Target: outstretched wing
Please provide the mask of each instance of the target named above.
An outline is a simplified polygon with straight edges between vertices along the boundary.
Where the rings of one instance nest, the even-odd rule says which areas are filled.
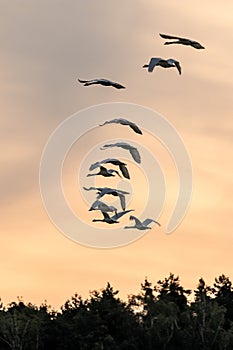
[[[108,158],[106,159],[105,159],[99,162],[93,163],[89,168],[90,171],[96,169],[94,168],[100,167],[101,164],[110,163],[114,164],[115,165],[119,165],[119,163],[126,164],[121,162],[117,159],[113,158]]]
[[[97,200],[95,201],[94,201],[89,209],[89,211],[95,210],[95,209],[99,208],[99,203],[101,202]]]
[[[152,57],[149,63],[148,72],[152,72],[154,68],[161,60],[161,58],[154,57],[153,59]]]
[[[179,62],[175,60],[174,59],[174,63],[177,68],[179,72],[180,75],[181,73],[181,67]]]
[[[129,219],[132,220],[134,220],[136,225],[141,226],[142,224],[140,220],[136,217],[132,215],[131,215]]]
[[[129,125],[136,133],[141,134],[142,134],[142,132],[138,127],[137,125],[132,122],[122,118],[115,118],[117,119],[113,119],[109,121],[103,122],[105,123],[98,125],[101,126],[108,124],[115,123],[125,125]]]
[[[113,169],[110,169],[107,171],[111,174],[116,173],[121,179],[122,177],[118,171]]]
[[[127,168],[124,163],[123,163],[119,165],[119,167],[122,173],[125,178],[130,179],[130,176]]]
[[[118,219],[124,215],[132,211],[135,211],[133,210],[125,210],[127,211],[123,211],[118,213],[112,217],[113,220],[117,220]]]
[[[179,40],[180,39],[185,39],[180,37],[168,35],[159,33],[160,36],[165,39],[175,39]]]
[[[148,219],[145,219],[142,223],[143,226],[147,226],[152,222],[153,222],[159,225],[160,226],[161,226],[158,222],[152,219],[146,218]]]
[[[118,192],[118,196],[119,196],[122,209],[125,210],[126,206],[125,196],[123,194],[119,194]]]
[[[111,84],[114,88],[119,89],[123,89],[126,87],[120,84],[115,82],[111,82]]]
[[[127,143],[121,142],[117,142],[113,144],[107,144],[100,148],[102,150],[104,150],[111,147],[119,147],[128,150],[131,154],[132,158],[138,163],[142,162],[141,161],[141,158],[139,153],[136,147],[134,147]]]
[[[142,132],[136,124],[132,122],[130,122],[129,126],[131,127],[134,132],[142,135]]]
[[[132,157],[137,163],[141,163],[141,158],[139,153],[137,149],[138,148],[133,147],[129,149],[130,153]]]
[[[101,211],[102,215],[103,213],[104,219],[110,219],[110,217],[108,213],[104,211]]]

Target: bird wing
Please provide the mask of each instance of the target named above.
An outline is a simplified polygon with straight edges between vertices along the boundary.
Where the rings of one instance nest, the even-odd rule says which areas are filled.
[[[108,213],[104,211],[101,210],[102,215],[103,213],[104,219],[110,219],[110,217]]]
[[[154,68],[158,63],[160,60],[161,62],[161,58],[151,58],[150,62],[149,63],[148,72],[152,72]]]
[[[110,172],[106,169],[108,168],[103,167],[105,166],[100,165],[100,174],[102,175],[106,175]]]
[[[113,220],[117,220],[118,219],[124,215],[134,210],[125,210],[127,211],[123,211],[119,213],[118,213],[112,217]]]
[[[122,194],[118,193],[118,197],[119,196],[122,209],[125,210],[126,205],[125,200],[125,196]]]
[[[101,164],[110,163],[115,164],[113,163],[117,163],[117,166],[120,161],[117,159],[112,158],[108,158],[103,160],[102,160],[99,162],[93,163],[89,168],[90,171],[95,169],[96,168],[101,166]]]
[[[106,211],[110,212],[115,211],[116,213],[117,209],[113,206],[109,206],[103,202],[99,201],[99,209],[104,212],[108,212]]]
[[[110,169],[107,171],[111,174],[116,173],[121,179],[122,177],[118,171],[113,169]]]
[[[129,219],[132,220],[134,220],[136,225],[141,226],[142,224],[140,220],[136,217],[132,215],[131,215]]]
[[[153,222],[159,225],[160,227],[160,224],[156,221],[152,219],[146,218],[148,219],[145,219],[142,223],[143,226],[147,226],[152,222]]]
[[[95,169],[100,166],[101,162],[95,162],[97,163],[93,163],[89,168],[90,171]]]
[[[138,148],[133,147],[132,146],[129,150],[132,157],[137,163],[141,163],[141,158],[139,153],[137,149]]]
[[[129,194],[129,192],[121,190],[113,189],[113,191],[117,192],[119,194]]]
[[[118,89],[122,89],[126,87],[120,84],[115,82],[111,82],[111,84],[114,88]]]
[[[169,35],[163,34],[159,34],[162,38],[167,39],[175,39],[185,41],[183,40],[187,41],[191,41],[190,40],[185,38]]]
[[[130,179],[130,176],[127,168],[125,164],[123,163],[119,165],[120,171],[121,169],[122,174],[125,178]]]
[[[177,68],[179,72],[180,75],[181,73],[181,67],[179,62],[175,60],[174,59],[174,63]]]
[[[142,132],[138,127],[137,125],[132,122],[122,118],[115,118],[117,119],[113,119],[109,121],[103,122],[105,123],[98,125],[101,126],[108,124],[115,123],[125,125],[129,125],[136,133],[141,134],[142,134]]]
[[[134,131],[137,133],[142,135],[142,132],[136,124],[132,122],[129,122],[129,125],[133,130]]]
[[[104,193],[101,191],[97,193],[97,195],[96,199],[99,199],[105,195],[107,193]]]
[[[89,211],[96,210],[94,209],[99,208],[99,205],[100,201],[97,200],[93,202],[89,210]]]
[[[119,165],[124,164],[124,165],[126,164],[117,159],[113,158],[109,158],[105,160],[102,162],[107,163],[111,163],[111,164],[119,166]]]
[[[105,145],[101,148],[99,149],[103,150],[110,147],[120,147],[127,150],[131,153],[131,155],[136,162],[139,163],[141,162],[141,158],[139,153],[136,147],[134,147],[127,143],[121,142],[117,142],[114,144],[107,144]]]

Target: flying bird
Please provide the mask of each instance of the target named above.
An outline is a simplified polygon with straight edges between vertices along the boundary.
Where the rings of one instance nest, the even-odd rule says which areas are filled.
[[[97,195],[98,194],[96,199],[99,199],[105,195],[110,195],[117,196],[119,197],[122,209],[125,210],[126,206],[125,197],[126,194],[129,194],[129,192],[124,191],[110,188],[106,187],[102,188],[90,187],[91,188],[82,187],[87,191],[93,190],[97,191]]]
[[[121,142],[117,142],[113,144],[107,144],[100,148],[102,150],[104,150],[108,148],[115,147],[120,147],[129,151],[132,157],[137,163],[141,163],[141,158],[139,153],[136,147],[134,147],[127,143]]]
[[[87,177],[101,175],[105,177],[113,177],[115,176],[114,173],[118,175],[120,178],[121,176],[117,170],[112,169],[108,169],[102,166],[100,166],[100,169],[98,173],[92,174],[87,174]]]
[[[199,42],[185,38],[184,38],[173,36],[168,35],[164,34],[159,34],[162,38],[167,39],[174,39],[178,41],[169,41],[164,43],[164,45],[176,44],[180,44],[194,47],[196,49],[205,49]]]
[[[117,213],[117,208],[113,206],[109,206],[105,203],[99,200],[96,200],[91,206],[89,210],[90,211],[97,210],[101,210],[101,211],[106,213],[107,212],[115,212],[116,215]]]
[[[99,79],[85,80],[78,79],[79,82],[84,84],[84,86],[94,85],[95,84],[99,84],[105,86],[111,86],[117,89],[122,89],[126,88],[122,85],[118,83],[107,79],[102,79],[103,78]]]
[[[136,124],[128,120],[121,118],[116,118],[118,119],[109,120],[111,121],[107,121],[104,123],[99,125],[102,126],[108,124],[115,123],[123,125],[127,125],[131,127],[134,131],[135,133],[142,134],[142,132]]]
[[[98,167],[99,167],[103,164],[110,163],[114,165],[119,166],[120,170],[121,170],[122,174],[125,178],[130,179],[130,176],[127,168],[125,163],[124,163],[117,159],[112,158],[108,158],[108,159],[103,160],[99,162],[97,162],[91,165],[89,169],[91,171]]]
[[[181,67],[179,62],[178,61],[171,58],[167,59],[165,59],[157,57],[153,57],[152,59],[151,57],[149,64],[147,64],[143,65],[143,68],[148,68],[148,72],[152,72],[156,66],[160,66],[164,68],[167,68],[176,67],[179,72],[180,75],[181,73]]]
[[[148,226],[151,222],[153,222],[160,226],[162,226],[158,222],[152,219],[146,218],[148,219],[146,219],[142,222],[136,217],[131,215],[129,219],[135,221],[135,225],[133,226],[126,226],[123,228],[128,229],[135,228],[139,230],[143,230],[150,229],[152,228]]]
[[[109,224],[119,223],[118,219],[124,215],[134,210],[126,210],[128,211],[123,211],[116,214],[111,217],[106,212],[102,212],[102,213],[104,217],[103,219],[94,219],[91,221],[96,222],[105,222]]]

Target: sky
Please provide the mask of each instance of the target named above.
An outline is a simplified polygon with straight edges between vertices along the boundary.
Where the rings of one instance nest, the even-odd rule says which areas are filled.
[[[5,305],[20,296],[25,300],[40,305],[45,299],[57,309],[75,292],[87,298],[90,290],[103,288],[108,281],[119,291],[122,299],[131,293],[137,293],[146,275],[153,284],[172,273],[180,276],[181,284],[186,288],[194,289],[202,276],[209,285],[222,273],[233,279],[232,231],[233,223],[233,211],[232,192],[233,185],[232,140],[233,124],[232,75],[233,5],[231,1],[197,1],[191,4],[183,0],[168,3],[155,0],[83,1],[76,0],[8,1],[2,0],[0,4],[2,19],[0,25],[1,70],[0,84],[1,117],[0,138],[1,148],[0,243],[1,247],[0,268],[1,283],[0,296]],[[39,185],[39,168],[43,150],[50,136],[56,128],[70,116],[88,107],[109,102],[121,102],[137,104],[156,111],[170,122],[181,136],[190,156],[193,170],[193,191],[190,207],[183,221],[170,236],[165,233],[166,223],[173,207],[177,184],[175,180],[176,173],[166,150],[159,142],[151,148],[164,168],[167,185],[167,200],[159,218],[161,226],[148,231],[142,238],[126,246],[113,249],[95,249],[75,243],[60,232],[50,220],[42,203]],[[71,186],[74,182],[75,156],[81,162],[81,155],[89,152],[89,141],[84,138],[75,154],[75,146],[68,157],[65,175],[67,196],[75,207],[76,199]],[[141,68],[151,57],[177,58],[182,64],[182,76],[174,69],[156,68],[152,74]],[[199,50],[179,45],[164,46],[159,33],[173,34],[199,41],[207,49]],[[126,89],[120,90],[98,86],[84,87],[76,80],[105,77],[125,85]],[[146,143],[151,144],[148,136]]]

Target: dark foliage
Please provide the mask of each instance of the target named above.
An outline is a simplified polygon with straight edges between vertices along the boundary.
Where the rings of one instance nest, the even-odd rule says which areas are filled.
[[[213,287],[207,285],[201,277],[192,298],[191,291],[183,288],[180,284],[179,277],[171,274],[162,281],[158,281],[154,287],[147,277],[141,287],[139,294],[129,296],[127,303],[118,298],[118,294],[108,282],[105,289],[91,292],[89,298],[85,300],[80,296],[76,294],[66,301],[58,312],[53,311],[46,303],[38,307],[30,303],[26,304],[20,299],[16,302],[12,302],[6,307],[0,302],[0,350],[48,350],[52,349],[63,350],[180,350],[229,350],[233,349],[233,291],[232,284],[228,277],[222,275],[215,279]]]

